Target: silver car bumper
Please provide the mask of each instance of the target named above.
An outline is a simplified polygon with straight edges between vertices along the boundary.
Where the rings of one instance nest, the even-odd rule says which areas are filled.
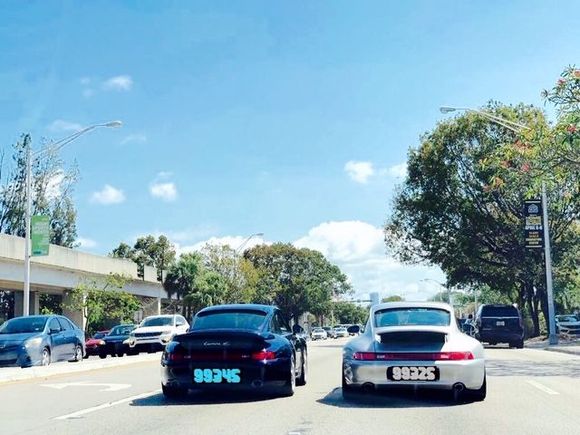
[[[366,383],[370,383],[378,387],[417,387],[441,389],[451,389],[455,383],[462,383],[467,389],[479,389],[483,383],[485,371],[485,363],[483,359],[479,359],[463,361],[370,361],[361,361],[348,359],[343,361],[343,375],[346,383],[355,386],[361,386]],[[392,381],[387,379],[387,368],[393,366],[433,366],[439,368],[439,379],[435,381]]]

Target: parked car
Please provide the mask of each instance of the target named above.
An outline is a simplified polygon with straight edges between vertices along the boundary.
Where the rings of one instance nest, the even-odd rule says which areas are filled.
[[[322,339],[325,340],[328,338],[326,331],[322,328],[318,327],[319,328],[314,328],[311,333],[311,338],[313,341]]]
[[[486,398],[486,380],[483,344],[460,332],[454,319],[453,309],[449,304],[430,302],[392,302],[373,305],[370,309],[370,318],[364,333],[348,342],[343,349],[342,376],[342,395],[348,400],[356,390],[372,391],[379,388],[437,389],[452,391],[456,400],[481,401]]]
[[[77,362],[82,360],[85,354],[85,333],[66,317],[55,315],[17,317],[4,322],[0,327],[0,366],[13,366],[28,367],[38,365],[47,366],[52,362],[67,360]]]
[[[190,325],[182,315],[158,315],[147,317],[140,323],[138,327],[131,332],[129,337],[126,341],[132,351],[138,352],[143,351],[153,352],[164,349],[166,345],[170,342],[175,335],[182,334],[188,331]]]
[[[100,347],[104,345],[103,337],[109,333],[109,330],[102,330],[104,331],[99,331],[95,333],[92,337],[86,340],[85,345],[86,352],[84,357],[87,358],[90,356],[95,356],[99,355],[99,351]]]
[[[519,311],[515,306],[502,304],[485,304],[480,306],[476,314],[475,325],[476,330],[475,337],[482,342],[486,342],[492,345],[499,343],[508,343],[510,347],[523,348],[524,344],[524,331],[522,318]]]
[[[321,327],[326,331],[328,339],[329,338],[336,338],[336,335],[333,328],[329,326],[323,326],[325,327]]]
[[[335,338],[344,337],[348,337],[349,335],[349,334],[346,327],[343,326],[339,326],[334,328]]]
[[[185,395],[189,389],[208,390],[234,390],[252,392],[264,391],[276,393],[283,396],[293,396],[296,385],[304,385],[307,381],[307,342],[300,336],[304,329],[297,324],[291,328],[279,309],[273,306],[250,304],[238,304],[234,305],[220,305],[204,308],[193,319],[189,333],[175,336],[167,346],[161,358],[162,374],[162,392],[167,397],[179,397]]]
[[[110,332],[102,339],[103,343],[99,350],[99,357],[105,359],[107,355],[121,357],[125,354],[132,355],[138,354],[138,349],[131,349],[125,341],[130,337],[131,332],[135,329],[136,325],[130,324],[121,324],[123,325],[118,325],[112,328]]]
[[[574,335],[580,335],[580,320],[577,316],[569,314],[564,315],[557,315],[555,318],[557,330],[564,333]]]

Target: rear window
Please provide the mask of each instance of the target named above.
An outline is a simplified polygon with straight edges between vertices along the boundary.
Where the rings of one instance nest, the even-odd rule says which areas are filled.
[[[517,317],[520,315],[516,307],[510,306],[483,306],[481,316],[484,317]]]
[[[375,314],[375,326],[379,327],[417,325],[428,326],[449,326],[451,317],[449,312],[445,310],[433,308],[414,308],[396,308],[377,311]]]
[[[199,313],[194,320],[191,330],[216,329],[241,329],[256,330],[260,329],[264,322],[266,317],[266,313],[254,310],[246,310],[240,311],[226,310],[220,311],[216,310]]]

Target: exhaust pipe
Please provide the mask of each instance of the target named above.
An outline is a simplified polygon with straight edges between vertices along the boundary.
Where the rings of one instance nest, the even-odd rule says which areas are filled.
[[[373,383],[367,382],[362,385],[362,389],[364,393],[371,393],[375,391],[375,386]]]
[[[465,389],[465,388],[464,384],[461,383],[457,383],[453,385],[453,388],[454,392],[458,393],[462,393]]]

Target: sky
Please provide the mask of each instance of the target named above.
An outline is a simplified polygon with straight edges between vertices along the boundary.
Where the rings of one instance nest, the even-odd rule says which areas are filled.
[[[580,6],[577,2],[513,1],[464,2],[460,1],[321,1],[317,2],[273,1],[21,1],[0,1],[0,143],[6,150],[23,133],[32,133],[35,148],[44,140],[57,140],[91,124],[121,120],[122,129],[99,128],[81,137],[62,150],[66,164],[76,164],[82,176],[73,194],[78,211],[79,250],[105,255],[122,241],[131,243],[144,234],[167,234],[180,252],[196,249],[208,241],[239,246],[250,234],[263,233],[246,244],[284,242],[319,250],[348,275],[358,297],[365,298],[372,291],[422,301],[435,293],[446,276],[435,266],[401,264],[387,256],[382,230],[390,209],[395,187],[404,180],[407,151],[419,145],[420,137],[447,117],[437,110],[442,105],[478,107],[490,100],[543,105],[540,90],[551,87],[564,68],[580,60],[580,26],[576,25]]]

